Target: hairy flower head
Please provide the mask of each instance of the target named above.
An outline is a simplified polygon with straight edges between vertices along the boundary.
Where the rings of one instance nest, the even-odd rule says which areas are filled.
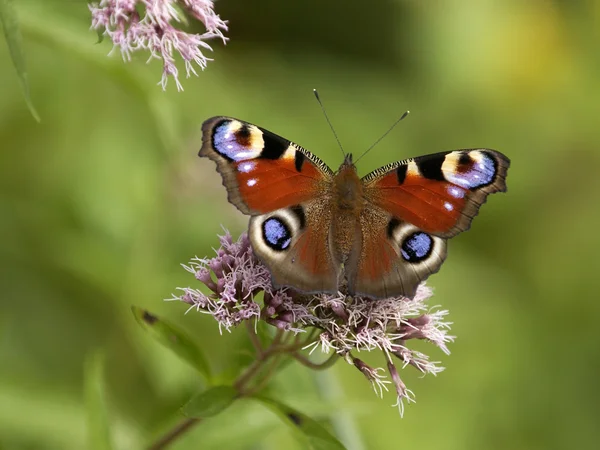
[[[262,320],[281,330],[297,333],[302,333],[308,330],[318,330],[315,339],[306,347],[311,353],[318,349],[325,353],[335,352],[362,372],[380,396],[390,383],[395,387],[398,406],[403,413],[403,400],[414,401],[414,395],[403,383],[391,357],[399,359],[403,367],[411,365],[424,374],[430,373],[435,375],[444,369],[438,363],[430,360],[428,356],[409,347],[408,342],[415,339],[427,340],[449,355],[447,344],[455,338],[448,334],[451,323],[445,320],[448,311],[428,307],[425,302],[432,296],[432,290],[423,283],[419,287],[414,298],[394,297],[376,300],[358,296],[350,297],[341,293],[333,294],[305,295],[288,288],[280,289],[273,288],[269,271],[254,255],[248,237],[244,234],[235,242],[228,232],[219,238],[221,245],[213,258],[195,258],[183,267],[208,289],[179,288],[183,293],[172,298],[187,303],[190,309],[211,315],[218,323],[220,329],[229,330],[246,320]],[[385,354],[387,371],[392,381],[385,379],[383,368],[373,368],[354,356],[356,352],[378,350]]]
[[[113,50],[119,48],[124,59],[131,60],[131,53],[141,50],[150,51],[150,59],[156,58],[163,61],[163,75],[160,83],[165,90],[169,76],[174,77],[178,90],[183,90],[175,60],[175,53],[179,54],[184,62],[187,78],[192,74],[197,75],[194,65],[203,70],[211,59],[205,56],[203,51],[212,51],[211,47],[206,41],[217,37],[226,43],[227,39],[222,32],[228,29],[226,23],[214,11],[214,2],[210,0],[101,0],[100,3],[93,3],[89,5],[92,17],[92,27],[110,38],[114,45]],[[188,33],[173,24],[179,25],[189,17],[202,23],[207,31],[201,34]]]

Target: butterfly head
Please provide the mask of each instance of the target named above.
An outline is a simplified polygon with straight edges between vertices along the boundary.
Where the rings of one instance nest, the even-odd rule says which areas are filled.
[[[352,153],[349,153],[345,155],[345,156],[343,164],[344,165],[354,166]]]
[[[356,171],[356,167],[353,161],[353,155],[350,153],[348,153],[344,155],[344,159],[337,172],[335,173],[338,174],[342,172],[342,171],[350,169],[354,169],[354,171]]]

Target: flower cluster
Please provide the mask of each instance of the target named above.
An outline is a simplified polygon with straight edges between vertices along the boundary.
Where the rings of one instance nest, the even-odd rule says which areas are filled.
[[[436,374],[443,370],[439,363],[431,361],[427,355],[409,348],[406,342],[412,339],[428,340],[448,355],[447,343],[453,341],[454,337],[449,335],[450,323],[444,320],[448,312],[444,310],[433,311],[424,302],[433,295],[431,289],[424,284],[420,285],[414,298],[397,297],[375,300],[356,296],[351,298],[340,293],[336,295],[302,295],[290,289],[276,289],[272,287],[269,271],[254,255],[248,237],[244,234],[235,242],[228,232],[220,240],[221,246],[217,251],[216,257],[208,259],[195,258],[184,268],[194,275],[211,293],[206,293],[196,288],[180,288],[183,294],[172,298],[190,304],[190,308],[213,316],[221,328],[228,330],[246,320],[263,320],[279,329],[295,333],[304,332],[308,329],[318,330],[318,335],[306,348],[312,352],[319,347],[324,353],[334,352],[359,369],[372,384],[376,392],[381,396],[390,382],[384,377],[384,368],[373,368],[353,355],[357,351],[382,350],[387,362],[387,368],[397,395],[397,405],[403,413],[403,400],[414,401],[414,395],[403,383],[394,364],[393,357],[397,358],[404,366],[411,365],[424,374]],[[262,293],[262,302],[258,303],[259,293]]]
[[[114,45],[113,49],[119,48],[124,59],[131,60],[131,53],[140,50],[150,51],[150,59],[154,58],[163,60],[163,75],[160,83],[165,90],[169,76],[174,77],[178,90],[183,90],[179,78],[179,72],[176,66],[174,52],[179,53],[185,64],[186,76],[197,75],[194,64],[204,70],[210,58],[205,57],[203,50],[213,51],[206,41],[213,38],[220,38],[225,44],[227,39],[222,32],[228,29],[226,23],[214,11],[213,0],[103,0],[89,5],[92,17],[92,27],[110,38]],[[192,34],[176,28],[173,24],[185,22],[188,17],[201,22],[207,30],[201,34]]]

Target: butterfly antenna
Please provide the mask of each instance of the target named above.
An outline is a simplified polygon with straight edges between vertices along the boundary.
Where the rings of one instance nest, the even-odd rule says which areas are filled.
[[[314,94],[318,102],[327,121],[329,125],[342,152],[344,156],[344,158],[346,154],[337,135],[337,134],[334,129],[328,116],[316,89],[313,89]]]
[[[403,114],[383,135],[364,152],[360,157],[356,159],[354,163],[356,164],[363,157],[372,149],[382,140],[395,128],[397,124],[409,115],[410,111],[407,111],[403,113]]]

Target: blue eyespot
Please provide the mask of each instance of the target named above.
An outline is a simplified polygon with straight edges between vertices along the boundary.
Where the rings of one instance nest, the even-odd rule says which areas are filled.
[[[428,234],[421,232],[416,232],[406,238],[402,244],[401,251],[402,256],[406,261],[414,263],[419,262],[427,258],[431,253],[433,246],[433,239]]]
[[[213,132],[212,142],[215,150],[226,158],[233,161],[240,161],[255,158],[260,155],[261,150],[253,147],[253,136],[249,127],[247,124],[240,124],[238,121],[226,120],[216,126]]]
[[[290,230],[287,224],[279,218],[272,217],[263,222],[262,229],[264,241],[268,246],[274,250],[279,251],[285,250],[290,245],[292,237]]]
[[[476,161],[475,159],[469,158],[468,154],[465,154],[465,163],[459,163],[458,169],[457,173],[446,174],[446,179],[451,182],[466,189],[473,189],[485,186],[491,184],[495,177],[497,170],[496,163],[492,156],[482,151],[480,153],[480,161]]]

